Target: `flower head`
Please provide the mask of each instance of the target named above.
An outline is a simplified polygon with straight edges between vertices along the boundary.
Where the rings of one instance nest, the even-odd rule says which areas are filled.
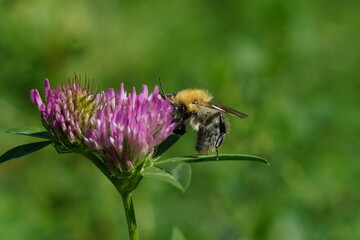
[[[163,141],[169,136],[176,126],[172,121],[172,115],[173,109],[168,99],[163,99],[156,85],[152,94],[148,94],[148,89],[146,85],[143,85],[141,94],[137,94],[135,88],[128,95],[124,90],[124,85],[121,84],[119,92],[115,93],[114,89],[110,89],[106,92],[99,93],[105,102],[102,108],[98,109],[90,121],[92,126],[85,131],[85,142],[91,149],[96,150],[101,157],[111,173],[122,172],[128,172],[142,165],[147,160],[151,158],[155,147]]]
[[[45,79],[44,86],[44,90],[46,102],[44,103],[41,98],[38,90],[34,89],[30,91],[30,96],[31,100],[40,112],[43,125],[51,135],[55,148],[60,152],[79,151],[84,144],[82,143],[84,130],[89,126],[91,116],[93,115],[101,103],[100,99],[96,95],[91,93],[88,88],[81,87],[80,82],[75,75],[75,82],[68,85],[58,86],[52,90],[48,79]]]

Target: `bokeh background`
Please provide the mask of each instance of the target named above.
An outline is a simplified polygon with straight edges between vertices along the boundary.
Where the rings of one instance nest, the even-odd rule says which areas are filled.
[[[213,91],[214,101],[233,107],[250,115],[246,120],[229,117],[230,132],[220,150],[224,153],[243,153],[259,155],[268,159],[272,165],[244,162],[213,162],[193,165],[193,178],[188,191],[184,193],[163,182],[145,179],[133,194],[141,239],[169,239],[173,228],[179,229],[187,239],[320,239],[360,239],[360,193],[359,188],[360,162],[360,93],[360,38],[360,1],[283,1],[279,0],[243,1],[161,1],[157,0],[127,1],[1,0],[0,5],[0,152],[37,140],[5,133],[8,128],[27,125],[40,126],[39,114],[28,98],[30,89],[37,88],[42,92],[44,78],[49,78],[53,87],[64,82],[64,78],[71,77],[76,73],[94,80],[99,89],[116,88],[124,81],[128,90],[146,84],[152,88],[161,76],[166,92],[175,92],[183,88],[200,87]],[[128,239],[121,199],[109,181],[85,158],[75,155],[58,155],[54,149],[48,147],[31,155],[5,163],[0,166],[0,239],[12,240],[31,239],[72,239],[76,240],[109,239]],[[194,154],[195,135],[190,131],[166,155],[171,156]]]

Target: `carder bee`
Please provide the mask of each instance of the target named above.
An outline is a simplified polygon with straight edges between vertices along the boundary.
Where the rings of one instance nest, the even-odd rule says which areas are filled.
[[[221,105],[217,103],[211,102],[212,96],[207,90],[199,89],[186,89],[174,94],[163,94],[163,97],[169,98],[174,108],[173,121],[179,123],[177,128],[173,132],[177,134],[185,134],[185,124],[189,124],[197,133],[196,149],[199,153],[203,153],[207,154],[216,151],[216,155],[218,160],[218,149],[221,145],[227,132],[227,124],[223,116],[223,113],[229,114],[241,118],[247,118],[248,115],[231,108]],[[163,93],[161,81],[160,80],[160,86]]]

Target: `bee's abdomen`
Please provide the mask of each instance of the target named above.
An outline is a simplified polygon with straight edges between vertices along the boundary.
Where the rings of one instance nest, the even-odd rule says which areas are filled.
[[[197,135],[197,139],[196,150],[201,153],[209,153],[214,151],[215,149],[215,147],[216,141],[219,136],[215,129],[210,130],[203,127],[200,127]]]
[[[217,113],[210,116],[208,116],[204,119],[201,119],[202,123],[201,125],[200,123],[198,130],[197,139],[196,150],[201,153],[208,153],[212,152],[218,147],[221,145],[223,138],[226,132],[226,128],[225,123],[226,122],[222,121],[222,117],[220,113]]]

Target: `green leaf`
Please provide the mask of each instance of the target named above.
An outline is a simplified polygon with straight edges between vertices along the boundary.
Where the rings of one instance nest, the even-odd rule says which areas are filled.
[[[171,240],[186,240],[186,239],[184,235],[178,228],[174,227],[172,230],[172,235]]]
[[[191,177],[191,169],[190,164],[183,162],[179,162],[175,163],[165,163],[160,165],[162,166],[152,166],[145,168],[142,174],[145,177],[153,178],[154,179],[158,179],[166,182],[169,183],[184,192],[186,190],[190,183]]]
[[[16,147],[8,151],[2,155],[0,157],[0,163],[2,163],[4,162],[12,159],[21,157],[39,150],[52,143],[49,141],[40,141],[42,142],[37,142],[23,145]]]
[[[217,161],[216,159],[216,155],[195,155],[189,156],[177,157],[169,158],[164,160],[160,160],[157,164],[169,163],[184,162],[192,163],[199,162],[204,162],[209,161],[213,162],[222,161],[251,161],[262,162],[267,164],[270,165],[268,161],[263,158],[257,156],[242,154],[219,154],[218,159]]]
[[[18,127],[9,129],[5,132],[9,133],[13,133],[23,135],[40,138],[46,139],[50,139],[50,134],[46,131],[44,131],[44,128],[37,127],[31,126],[21,126],[23,127]]]
[[[166,140],[165,140],[157,147],[156,152],[154,156],[154,158],[156,158],[160,156],[166,151],[174,144],[180,139],[181,135],[177,134],[170,134]]]

